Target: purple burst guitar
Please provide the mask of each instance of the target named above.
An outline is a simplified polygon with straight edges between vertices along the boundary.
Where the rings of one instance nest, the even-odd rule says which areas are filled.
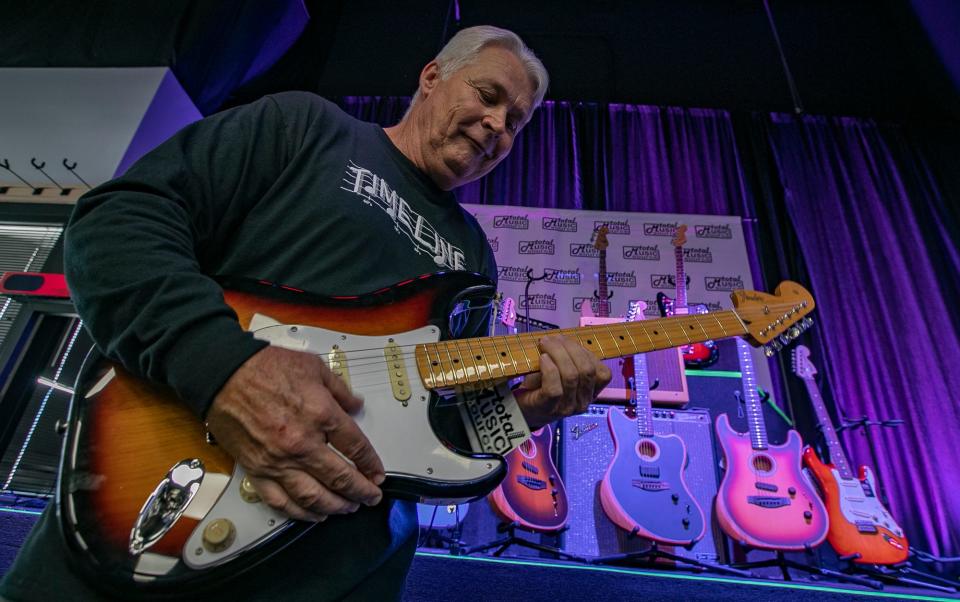
[[[682,439],[675,434],[659,435],[654,433],[645,355],[636,353],[633,357],[634,366],[635,418],[631,418],[626,411],[612,407],[608,413],[608,424],[615,446],[615,453],[601,484],[600,496],[602,508],[611,521],[628,531],[664,544],[689,545],[699,540],[705,533],[706,523],[703,512],[688,489],[683,476],[688,461],[686,447]],[[628,322],[642,314],[645,303],[631,302]]]
[[[801,453],[803,444],[796,430],[789,430],[787,441],[781,445],[768,444],[761,403],[756,386],[751,349],[745,341],[737,338],[749,429],[746,434],[732,430],[726,414],[719,416],[716,423],[716,432],[724,455],[725,471],[716,500],[716,511],[720,527],[734,540],[752,547],[777,550],[801,550],[818,545],[826,538],[829,524],[825,507],[801,469]]]

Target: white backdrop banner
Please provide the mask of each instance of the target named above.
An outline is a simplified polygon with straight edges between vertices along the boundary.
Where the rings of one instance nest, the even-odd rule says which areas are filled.
[[[565,327],[578,326],[582,303],[597,303],[593,293],[598,290],[599,252],[591,241],[594,231],[601,226],[607,225],[606,269],[611,316],[624,316],[632,299],[646,301],[648,317],[659,317],[656,301],[658,291],[674,298],[676,264],[673,241],[678,225],[685,224],[687,241],[683,248],[688,304],[704,304],[712,311],[732,308],[729,293],[739,288],[754,289],[740,217],[733,216],[666,214],[550,209],[463,204],[481,224],[496,255],[499,272],[499,290],[517,301],[517,313]],[[754,361],[760,386],[771,392],[767,359],[759,349],[754,349]],[[530,269],[533,277],[547,276],[530,284],[528,295],[525,290]]]

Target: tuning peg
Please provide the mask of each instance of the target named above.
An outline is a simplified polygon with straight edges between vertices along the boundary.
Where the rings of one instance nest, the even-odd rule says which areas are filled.
[[[779,335],[778,339],[781,344],[785,346],[789,345],[792,339],[792,338],[789,333],[789,332]]]
[[[768,345],[764,345],[763,347],[763,351],[766,357],[770,358],[776,355],[776,350],[773,349],[772,346]]]
[[[791,340],[797,338],[801,334],[803,330],[798,326],[794,324],[787,332],[787,333]]]
[[[808,317],[804,317],[801,321],[800,324],[804,329],[808,329],[812,326],[814,322],[812,318]]]

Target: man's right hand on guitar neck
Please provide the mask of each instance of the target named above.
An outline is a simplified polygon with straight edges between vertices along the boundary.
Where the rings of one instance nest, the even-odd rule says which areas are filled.
[[[378,486],[384,480],[384,467],[371,444],[350,415],[362,408],[363,400],[353,394],[319,357],[270,345],[250,357],[230,378],[215,397],[207,416],[207,425],[217,442],[241,464],[265,503],[295,519],[320,521],[331,515],[355,512],[361,505],[375,506],[383,496]]]

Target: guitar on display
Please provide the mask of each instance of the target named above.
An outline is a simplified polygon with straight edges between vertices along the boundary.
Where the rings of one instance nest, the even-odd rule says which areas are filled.
[[[671,243],[674,247],[676,265],[675,278],[676,297],[672,299],[662,292],[657,292],[657,304],[662,316],[697,314],[709,313],[707,307],[701,304],[691,306],[687,305],[686,286],[686,278],[684,264],[683,245],[687,242],[686,235],[687,225],[679,225],[676,230],[676,234]],[[715,363],[719,356],[719,350],[715,341],[709,340],[700,343],[680,346],[684,362],[687,367],[700,368],[705,368]]]
[[[716,422],[716,433],[723,452],[725,471],[716,499],[716,513],[721,528],[734,540],[751,547],[778,550],[803,550],[820,544],[827,536],[829,521],[825,507],[801,469],[801,438],[795,430],[789,430],[786,443],[779,445],[768,444],[762,409],[754,374],[752,352],[746,341],[738,338],[737,344],[744,387],[744,395],[749,431],[742,433],[732,430],[727,414],[720,415]]]
[[[601,482],[600,497],[602,508],[611,521],[628,532],[662,543],[677,545],[690,545],[702,538],[706,529],[706,521],[702,510],[684,482],[684,474],[688,461],[685,443],[677,434],[661,435],[654,433],[653,419],[645,355],[636,353],[633,357],[634,366],[635,418],[629,415],[630,409],[622,410],[611,406],[607,415],[608,424],[614,443],[614,456]],[[632,321],[643,315],[646,304],[641,301],[631,301],[627,321]]]
[[[606,262],[606,251],[609,246],[608,236],[609,228],[605,224],[598,227],[592,234],[591,242],[598,251],[599,264],[598,277],[598,289],[594,290],[593,295],[598,307],[595,312],[591,303],[586,304],[581,307],[581,316],[588,318],[598,317],[605,318],[610,318],[610,300],[614,294],[609,289]]]
[[[72,398],[57,490],[57,514],[64,537],[80,562],[103,582],[158,592],[180,592],[191,584],[207,585],[233,576],[285,546],[315,524],[293,520],[263,503],[238,463],[209,439],[202,423],[170,389],[140,378],[92,350],[84,363]],[[321,296],[268,282],[242,279],[221,279],[225,302],[236,312],[240,325],[271,344],[319,355],[366,404],[354,418],[383,461],[387,477],[381,488],[385,495],[444,505],[479,498],[493,490],[507,473],[503,456],[458,449],[433,428],[440,393],[497,382],[539,371],[539,332],[448,340],[448,315],[465,298],[490,300],[495,286],[483,276],[461,272],[427,274],[367,294],[338,297]],[[713,339],[746,335],[758,346],[803,330],[815,305],[812,296],[797,283],[783,282],[773,294],[740,290],[731,293],[734,309],[698,316],[683,316],[558,330],[604,360]],[[802,492],[788,500],[800,506]],[[729,448],[729,471],[736,470]],[[783,490],[761,494],[787,496]],[[771,516],[780,525],[790,521]]]
[[[840,556],[861,564],[889,565],[905,561],[909,554],[909,545],[903,531],[877,497],[876,478],[868,466],[860,466],[858,477],[853,474],[815,380],[817,369],[810,360],[810,350],[804,346],[797,346],[792,355],[794,374],[804,381],[829,453],[830,465],[821,461],[813,447],[807,446],[803,451],[803,462],[812,472],[823,495],[830,523],[827,539]]]
[[[525,529],[544,532],[558,531],[566,526],[568,519],[568,502],[564,485],[552,458],[554,431],[550,425],[546,425],[532,433],[531,437],[503,457],[507,466],[505,479],[488,497],[491,507],[500,518],[508,522],[515,522]],[[495,321],[494,334],[513,334],[517,333],[515,303],[511,297],[506,297]]]

